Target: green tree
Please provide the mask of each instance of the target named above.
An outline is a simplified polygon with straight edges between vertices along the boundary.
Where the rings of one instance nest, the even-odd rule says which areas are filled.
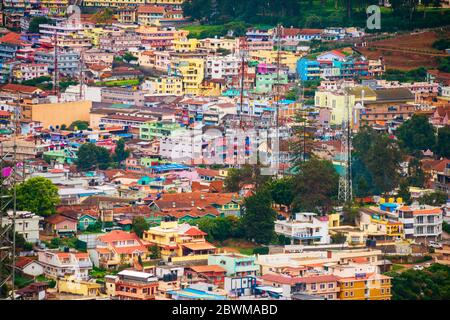
[[[385,134],[379,133],[369,127],[363,127],[353,138],[352,142],[354,151],[353,153],[354,163],[352,174],[354,180],[357,184],[363,176],[364,181],[368,184],[371,194],[377,194],[390,192],[397,186],[399,181],[400,163],[403,157],[402,153],[395,140],[391,139]]]
[[[413,153],[419,151],[430,149],[430,150],[434,148],[436,139],[435,134],[435,129],[430,123],[427,117],[423,115],[413,115],[410,119],[406,120],[396,131],[396,135],[399,141],[401,147],[406,148],[404,149],[410,153]]]
[[[28,30],[29,33],[39,33],[40,30],[39,27],[42,24],[53,24],[53,22],[49,17],[43,16],[36,16],[31,19]]]
[[[402,198],[403,202],[407,204],[410,204],[411,200],[411,194],[409,190],[409,185],[406,179],[402,179],[400,183],[398,193],[397,191],[397,196]]]
[[[446,124],[446,126],[439,128],[437,134],[437,141],[435,146],[434,151],[439,157],[450,158],[450,126]]]
[[[82,145],[79,149],[77,153],[78,160],[77,161],[77,168],[83,171],[96,169],[97,165],[99,169],[103,170],[108,168],[110,163],[110,155],[109,151],[105,148],[99,147],[92,143],[87,143]]]
[[[415,157],[414,157],[409,161],[408,168],[408,184],[412,186],[419,187],[423,188],[425,181],[425,174],[422,168],[421,163],[419,159]]]
[[[160,246],[154,245],[150,247],[150,258],[153,259],[160,259],[161,257],[161,251],[159,247]]]
[[[148,230],[149,229],[149,225],[145,218],[141,216],[137,216],[133,218],[132,225],[132,230],[141,238],[142,238],[144,231]]]
[[[27,210],[41,216],[48,216],[55,213],[56,204],[59,204],[60,200],[58,193],[58,188],[48,179],[41,177],[33,177],[18,185],[16,189],[17,208],[20,210]]]
[[[127,62],[125,63],[130,63],[132,61],[137,61],[138,59],[138,58],[134,56],[134,55],[129,52],[126,52],[122,57],[123,61]]]
[[[343,233],[338,232],[338,233],[335,234],[331,236],[332,243],[335,244],[343,244],[345,243],[347,238],[346,237]]]
[[[69,126],[69,130],[73,131],[76,130],[87,130],[89,127],[89,122],[80,120],[76,120]]]
[[[116,142],[116,146],[113,157],[113,161],[114,161],[120,164],[123,161],[128,157],[130,153],[129,151],[125,149],[125,141],[121,138]]]
[[[339,177],[333,165],[330,161],[322,160],[315,158],[302,163],[299,167],[299,172],[294,179],[294,199],[293,204],[294,210],[298,210],[314,212],[325,214],[329,213],[336,201],[338,189],[338,185]]]
[[[268,244],[274,236],[274,222],[276,218],[276,212],[272,209],[271,202],[271,197],[269,191],[263,188],[244,200],[244,212],[242,216],[241,221],[246,238],[253,240],[258,243]]]
[[[279,205],[285,205],[289,210],[294,198],[293,188],[294,186],[294,179],[291,177],[284,177],[284,178],[273,180],[268,183],[268,188],[272,198],[273,202]]]
[[[438,191],[434,192],[425,194],[418,199],[419,203],[434,206],[439,206],[445,204],[447,201],[448,196],[446,192]]]

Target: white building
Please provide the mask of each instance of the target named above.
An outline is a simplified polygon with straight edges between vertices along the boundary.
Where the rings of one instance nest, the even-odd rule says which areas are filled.
[[[289,238],[293,244],[298,243],[313,243],[326,244],[330,243],[330,238],[328,232],[328,221],[319,217],[314,213],[302,212],[304,213],[295,213],[295,220],[279,220],[275,221],[275,233],[284,235]]]
[[[397,211],[399,221],[404,224],[404,228],[405,238],[409,239],[414,238],[418,238],[418,240],[436,240],[440,239],[442,233],[443,213],[441,208],[424,205],[416,206],[402,206]]]
[[[46,250],[46,251],[38,251],[38,261],[44,268],[44,272],[47,277],[55,278],[69,276],[73,276],[81,280],[89,280],[89,271],[94,267],[87,253],[75,252],[63,252]]]
[[[40,229],[39,222],[44,219],[39,216],[28,211],[17,211],[15,219],[15,231],[23,236],[27,242],[34,243],[38,242],[39,238],[39,233]],[[6,226],[11,224],[12,222],[13,211],[8,211],[8,215],[7,219],[2,219],[2,227]]]
[[[216,79],[231,78],[239,74],[239,69],[240,63],[238,57],[231,55],[226,56],[211,56],[207,57],[206,62],[205,75],[207,78]]]

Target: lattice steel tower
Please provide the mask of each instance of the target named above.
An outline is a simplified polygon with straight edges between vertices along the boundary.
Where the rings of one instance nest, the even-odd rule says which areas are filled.
[[[346,114],[343,119],[342,124],[341,151],[341,163],[344,170],[343,174],[340,176],[339,181],[338,197],[339,201],[344,204],[351,202],[353,198],[352,189],[351,161],[351,125],[350,108],[349,97],[346,93],[345,98],[345,102]]]

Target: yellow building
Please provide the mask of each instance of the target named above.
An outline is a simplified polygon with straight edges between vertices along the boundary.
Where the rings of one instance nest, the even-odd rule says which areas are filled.
[[[162,95],[175,95],[179,96],[183,94],[183,81],[181,77],[175,76],[162,76],[152,81],[155,90],[155,94]]]
[[[361,102],[362,98],[362,90],[364,90],[364,102],[372,101],[376,101],[376,96],[374,91],[368,87],[357,87],[346,90],[348,92],[331,90],[315,91],[315,107],[327,108],[331,110],[331,115],[330,124],[337,125],[342,124],[342,121],[347,118],[346,93],[348,94],[348,102],[350,113],[350,117],[353,118],[353,108],[356,103]],[[351,121],[352,126],[355,121]]]
[[[196,51],[200,47],[200,43],[198,39],[193,38],[187,39],[189,38],[180,38],[172,41],[173,46],[173,50],[178,53],[191,53]]]
[[[250,51],[250,59],[263,63],[270,64],[277,64],[278,58],[278,51],[260,50]],[[288,67],[290,72],[295,72],[297,65],[298,60],[301,58],[302,54],[298,54],[286,51],[280,51],[279,53],[280,65]]]
[[[144,231],[143,240],[159,247],[160,249],[162,259],[166,261],[179,262],[185,262],[203,260],[207,260],[209,254],[217,253],[217,248],[205,240],[206,233],[197,228],[186,223],[180,224],[176,221],[162,221],[160,226],[150,228],[149,230]]]
[[[85,36],[91,40],[92,45],[97,47],[99,44],[99,40],[100,36],[104,34],[105,32],[104,28],[96,27],[95,28],[91,28],[85,29],[83,31],[84,36]]]
[[[99,296],[102,285],[94,282],[82,281],[74,279],[70,277],[65,278],[57,280],[57,288],[58,292],[63,293],[78,295],[82,296],[91,297]]]
[[[23,114],[25,118],[33,121],[37,121],[41,122],[44,128],[48,128],[51,126],[55,127],[56,125],[60,126],[64,124],[68,126],[73,122],[77,120],[86,121],[90,122],[90,111],[92,107],[92,101],[77,101],[75,102],[54,103],[48,104],[41,104],[29,105],[23,106],[24,110]]]
[[[391,292],[391,278],[387,276],[378,274],[367,275],[363,274],[360,276],[356,274],[355,277],[341,278],[337,281],[340,288],[339,299],[344,300],[390,300],[392,295]]]
[[[201,90],[201,85],[203,81],[204,77],[204,60],[197,58],[182,58],[172,63],[174,71],[175,69],[176,74],[182,77],[183,87],[184,94],[199,95]]]

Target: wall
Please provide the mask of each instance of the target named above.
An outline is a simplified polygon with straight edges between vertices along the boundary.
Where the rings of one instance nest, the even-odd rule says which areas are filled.
[[[44,104],[38,104],[32,106],[32,114],[31,116],[33,121],[38,121],[42,122],[43,128],[49,128],[50,125],[54,126],[59,125],[66,124],[68,127],[73,121],[80,120],[90,122],[90,115],[89,115],[92,105],[92,101],[81,101],[79,102],[68,102],[64,103]]]

